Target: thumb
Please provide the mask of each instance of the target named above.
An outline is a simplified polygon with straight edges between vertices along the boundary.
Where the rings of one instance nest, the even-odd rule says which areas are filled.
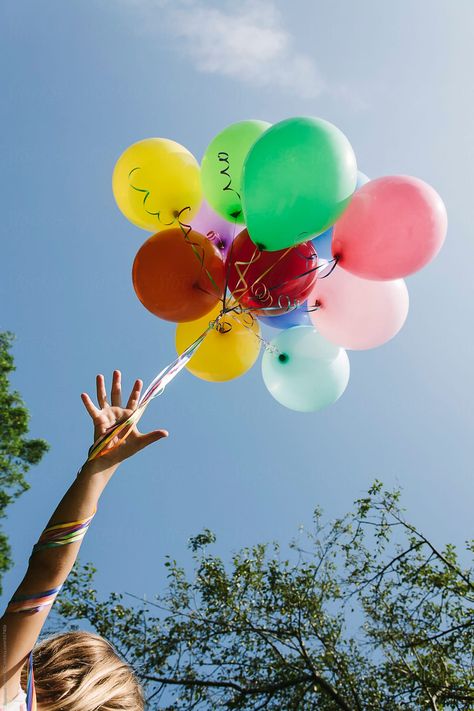
[[[140,436],[139,441],[139,449],[142,449],[151,444],[163,438],[167,438],[169,434],[167,430],[161,429],[160,430],[156,430]]]

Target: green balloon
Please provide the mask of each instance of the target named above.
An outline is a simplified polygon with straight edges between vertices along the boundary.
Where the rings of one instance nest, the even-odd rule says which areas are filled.
[[[348,383],[350,371],[349,359],[345,350],[327,341],[311,326],[297,326],[280,332],[271,342],[272,348],[265,351],[262,361],[262,373],[264,382],[271,395],[280,403],[290,409],[303,412],[317,411],[335,402],[343,393]]]
[[[354,152],[346,136],[334,125],[322,119],[309,117],[297,117],[282,121],[272,126],[255,142],[245,161],[242,182],[242,201],[245,220],[252,241],[263,250],[276,251],[301,243],[327,230],[345,210],[356,187],[357,169]]]
[[[241,184],[243,164],[252,145],[272,124],[257,120],[246,120],[230,125],[215,137],[206,149],[202,162],[201,169],[202,186],[205,199],[216,212],[227,220],[244,224],[241,200]]]

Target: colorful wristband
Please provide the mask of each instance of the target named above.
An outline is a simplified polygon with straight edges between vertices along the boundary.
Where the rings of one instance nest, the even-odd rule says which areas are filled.
[[[62,587],[62,584],[59,586],[40,593],[30,594],[17,594],[12,597],[6,609],[6,613],[35,612],[53,604],[56,597]],[[34,680],[33,659],[33,649],[28,655],[27,666],[26,701],[27,711],[36,711],[37,706]]]
[[[97,510],[95,506],[93,514],[86,518],[68,523],[56,524],[45,529],[34,547],[31,555],[40,550],[81,541],[85,534]],[[53,604],[63,584],[53,588],[36,594],[17,594],[12,597],[7,606],[5,613],[37,612]],[[37,707],[34,679],[33,660],[33,650],[31,650],[27,662],[26,705],[28,711],[36,711]]]
[[[84,519],[72,522],[53,525],[45,529],[41,535],[38,541],[33,548],[32,555],[36,552],[47,548],[56,547],[80,541],[84,537],[93,518],[97,510],[96,506],[92,515]]]

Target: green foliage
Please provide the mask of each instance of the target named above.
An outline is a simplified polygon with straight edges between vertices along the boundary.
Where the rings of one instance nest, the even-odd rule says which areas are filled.
[[[10,351],[13,335],[7,332],[0,333],[0,518],[4,518],[6,514],[6,507],[31,487],[24,478],[31,465],[37,464],[48,449],[48,445],[43,439],[28,439],[29,413],[19,393],[15,391],[10,391],[10,373],[15,370],[13,357]],[[12,565],[11,550],[6,535],[0,531],[0,593],[2,592],[1,577]]]
[[[122,594],[112,593],[108,600],[99,602],[92,582],[95,571],[93,565],[75,566],[54,607],[64,630],[64,620],[88,620],[97,632],[108,638],[135,669],[148,694],[148,707],[177,711],[188,709],[292,710],[297,711],[364,710],[474,709],[474,609],[474,586],[471,569],[462,569],[453,545],[440,550],[405,520],[399,505],[400,491],[385,491],[377,481],[366,497],[356,501],[353,513],[326,524],[317,508],[310,531],[302,530],[284,557],[277,543],[241,549],[227,564],[207,550],[216,539],[209,529],[189,540],[196,568],[191,578],[172,558],[166,561],[169,583],[165,593],[134,607],[124,606]]]

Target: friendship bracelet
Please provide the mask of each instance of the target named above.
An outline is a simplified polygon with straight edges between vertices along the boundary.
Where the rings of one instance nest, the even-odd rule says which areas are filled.
[[[22,612],[31,611],[36,612],[49,605],[52,605],[63,584],[59,586],[37,594],[19,594],[12,597],[6,609],[6,612]]]
[[[39,539],[33,548],[32,555],[36,552],[43,549],[61,546],[80,541],[84,537],[93,518],[98,508],[95,507],[93,514],[87,518],[67,523],[57,524],[49,527],[44,530]]]
[[[37,551],[81,541],[85,535],[97,509],[96,505],[92,515],[80,520],[52,525],[46,528],[33,548],[32,555]],[[37,612],[47,607],[52,606],[63,584],[40,593],[30,594],[17,594],[12,597],[7,606],[5,613]],[[36,711],[37,707],[33,665],[33,650],[28,654],[27,667],[26,702],[27,711]]]
[[[91,516],[71,522],[56,524],[46,528],[33,548],[32,555],[37,551],[81,541],[85,535],[92,520],[97,510],[97,505]],[[63,584],[40,593],[30,594],[17,594],[12,597],[7,606],[6,613],[37,612],[53,604]],[[27,669],[26,698],[27,711],[36,711],[37,707],[33,665],[33,650],[28,654]]]

